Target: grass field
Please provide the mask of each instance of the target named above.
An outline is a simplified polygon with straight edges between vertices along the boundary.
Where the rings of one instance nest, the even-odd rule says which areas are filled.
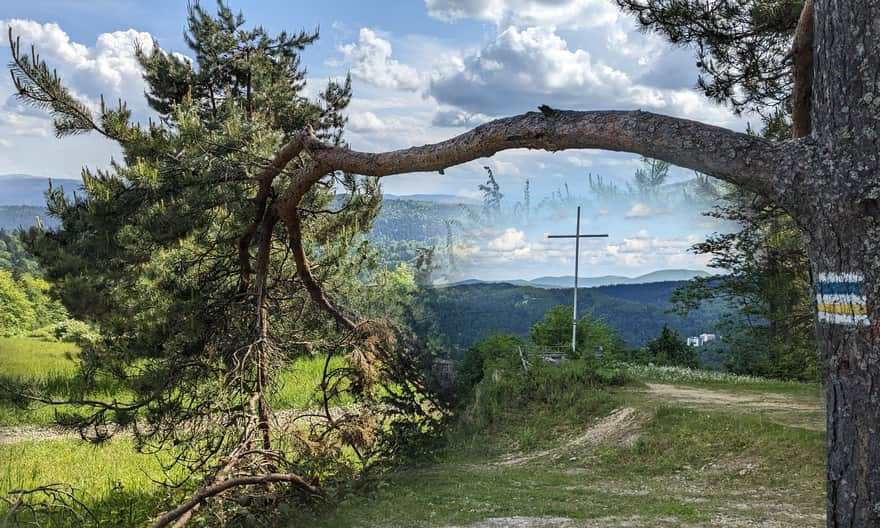
[[[95,515],[95,519],[66,516],[58,526],[140,526],[158,512],[173,505],[192,489],[192,484],[172,492],[154,481],[165,478],[156,456],[137,453],[130,438],[118,437],[101,446],[95,446],[75,438],[68,438],[0,444],[0,497],[9,497],[9,492],[16,489],[27,489],[51,483],[65,483],[76,489],[76,495]],[[28,380],[55,397],[61,398],[75,382],[77,348],[74,344],[50,342],[29,338],[0,338],[0,380]],[[324,365],[323,358],[316,358],[298,360],[281,374],[274,400],[274,409],[306,408],[314,404],[313,396]],[[22,408],[0,400],[0,427],[14,426],[25,435],[41,436],[41,430],[32,427],[52,425],[57,407],[37,404]],[[100,392],[91,396],[108,399],[115,395],[110,392]],[[332,358],[331,368],[342,366],[342,358]],[[4,505],[0,502],[0,526],[3,526]]]
[[[291,518],[292,524],[325,527],[410,526],[414,527],[575,526],[753,526],[796,527],[823,526],[824,505],[824,434],[821,429],[822,401],[820,386],[685,370],[632,367],[626,372],[637,381],[611,390],[556,387],[553,398],[535,398],[513,406],[492,408],[487,398],[492,386],[485,387],[482,403],[463,411],[463,422],[423,459],[372,480],[366,489],[344,497],[333,509]],[[22,442],[0,446],[0,497],[14,489],[64,481],[82,490],[78,496],[95,514],[97,519],[64,518],[63,526],[139,526],[180,499],[189,489],[171,492],[152,481],[162,476],[157,458],[135,453],[130,440],[123,437],[97,448],[76,439]],[[74,375],[73,362],[66,357],[77,352],[68,345],[14,339],[0,340],[3,374],[55,381]],[[299,361],[282,376],[275,408],[307,406],[323,364],[319,358]],[[15,419],[40,421],[48,417],[38,408]]]
[[[99,447],[74,439],[18,443],[0,446],[0,495],[6,496],[11,490],[32,488],[36,486],[57,483],[69,484],[75,491],[75,495],[92,514],[80,509],[81,520],[66,512],[57,519],[57,526],[107,526],[120,527],[139,526],[161,509],[175,504],[190,490],[191,486],[171,491],[155,483],[153,479],[162,479],[164,475],[159,461],[155,456],[135,453],[131,440],[119,437]],[[0,523],[5,508],[0,504]]]
[[[39,388],[41,392],[61,400],[75,384],[78,349],[74,344],[45,341],[26,337],[0,338],[0,382],[27,380]],[[277,383],[277,391],[273,396],[273,406],[276,410],[301,409],[316,406],[314,397],[324,366],[324,359],[320,357],[299,359],[280,373]],[[0,399],[0,426],[25,425],[50,425],[54,423],[56,410],[65,410],[66,406],[55,406],[32,404],[23,408]],[[103,401],[123,396],[118,388],[108,384],[89,395]],[[330,369],[342,366],[344,361],[341,357],[333,357],[330,364]],[[349,400],[342,398],[339,404],[348,404]]]

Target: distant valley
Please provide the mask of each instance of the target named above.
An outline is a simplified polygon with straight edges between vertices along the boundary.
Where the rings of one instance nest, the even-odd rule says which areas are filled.
[[[420,296],[429,308],[429,320],[417,320],[415,324],[424,336],[440,336],[455,355],[488,334],[500,331],[525,336],[529,328],[555,305],[571,305],[573,275],[490,281],[472,279],[421,289]],[[668,312],[670,295],[674,289],[692,278],[707,276],[706,272],[684,269],[667,269],[633,277],[610,275],[594,277],[579,277],[579,316],[591,312],[619,331],[629,346],[639,347],[658,334],[665,324],[684,335],[694,335],[711,330],[717,321],[717,314],[711,309],[696,310],[687,318]],[[420,195],[410,196],[386,195],[381,212],[374,222],[369,238],[389,262],[412,262],[418,247],[432,245],[443,246],[447,232],[446,221],[451,221],[477,208],[457,197],[448,195]],[[38,216],[46,227],[57,226],[57,221],[46,214],[44,193],[48,186],[48,179],[17,175],[0,176],[0,228],[8,230],[34,225]],[[72,193],[79,183],[72,180],[62,180],[66,192]]]

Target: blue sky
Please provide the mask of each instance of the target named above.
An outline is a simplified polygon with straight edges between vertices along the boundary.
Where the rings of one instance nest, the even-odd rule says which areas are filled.
[[[521,0],[275,1],[246,2],[239,0],[229,4],[244,11],[250,23],[275,31],[321,28],[321,40],[304,52],[303,62],[308,68],[311,90],[318,91],[327,80],[352,73],[355,89],[346,136],[355,149],[376,151],[438,141],[493,118],[529,111],[544,103],[559,108],[596,109],[643,109],[695,119],[743,131],[747,121],[706,100],[694,87],[697,76],[692,50],[673,48],[657,36],[636,32],[634,21],[620,12],[610,0]],[[574,196],[584,195],[584,206],[596,208],[585,215],[584,229],[609,231],[609,240],[584,249],[585,275],[612,273],[632,275],[666,267],[705,268],[705,258],[687,253],[687,247],[720,227],[700,218],[697,211],[629,200],[602,212],[587,199],[587,174],[598,174],[624,188],[639,164],[635,156],[592,151],[545,153],[514,151],[447,170],[445,175],[407,175],[385,179],[384,191],[396,194],[439,193],[476,197],[478,184],[485,180],[484,165],[493,167],[510,206],[519,199],[525,179],[531,180],[533,203],[568,185]],[[141,118],[149,114],[142,97],[143,84],[132,56],[133,42],[157,40],[164,50],[188,54],[183,39],[186,1],[33,0],[6,5],[0,13],[0,47],[8,53],[5,28],[11,24],[26,43],[32,42],[79,96],[94,103],[102,93],[111,100],[122,96]],[[90,136],[55,140],[47,118],[15,102],[8,74],[0,80],[0,172],[75,178],[83,165],[104,167],[117,150],[102,139]],[[500,225],[475,247],[473,274],[487,279],[570,273],[570,258],[562,254],[550,258],[540,228],[528,230],[512,225]],[[673,182],[693,177],[689,171],[674,169]],[[507,248],[497,258],[490,258],[491,248]],[[573,224],[572,217],[557,219],[562,225]]]

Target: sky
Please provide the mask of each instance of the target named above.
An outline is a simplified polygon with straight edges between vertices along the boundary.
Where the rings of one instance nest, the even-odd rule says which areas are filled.
[[[354,91],[345,139],[357,150],[382,151],[443,140],[491,119],[531,111],[543,104],[566,109],[644,109],[744,131],[749,120],[709,101],[695,88],[698,75],[693,50],[669,46],[661,37],[636,31],[636,23],[609,0],[417,0],[375,1],[230,0],[230,7],[243,10],[248,22],[272,31],[320,28],[321,39],[302,53],[312,95],[330,80],[352,74]],[[393,194],[437,193],[479,199],[478,185],[486,180],[485,166],[492,167],[510,209],[520,200],[526,179],[530,182],[532,204],[565,189],[585,207],[582,230],[608,232],[608,240],[583,243],[581,275],[619,274],[632,276],[664,268],[706,269],[707,257],[688,252],[688,247],[723,227],[707,219],[691,206],[624,201],[605,208],[588,197],[588,174],[625,188],[640,163],[636,156],[598,151],[533,152],[509,151],[436,173],[383,178],[383,191]],[[0,11],[0,53],[8,53],[7,27],[11,26],[26,46],[32,44],[80,98],[95,106],[102,93],[108,101],[124,98],[140,120],[150,115],[143,97],[144,85],[133,52],[136,42],[149,49],[155,40],[164,51],[189,54],[183,39],[186,10],[185,0],[34,0],[6,3]],[[16,101],[9,75],[1,75],[0,88],[0,173],[20,173],[59,178],[77,178],[82,167],[105,168],[119,149],[96,134],[56,140],[47,116]],[[570,274],[574,253],[548,245],[545,234],[552,229],[574,230],[573,207],[538,225],[498,224],[467,247],[468,273],[484,280]],[[692,179],[690,171],[673,168],[670,182]]]

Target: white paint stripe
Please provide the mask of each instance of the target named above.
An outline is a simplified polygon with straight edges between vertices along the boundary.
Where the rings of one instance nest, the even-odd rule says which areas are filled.
[[[831,314],[819,312],[818,316],[820,321],[822,321],[833,324],[849,325],[854,326],[866,326],[870,325],[870,319],[865,315],[853,315]]]
[[[863,305],[867,304],[866,297],[861,295],[851,294],[817,294],[816,299],[819,304],[834,304],[857,305]]]
[[[851,282],[862,282],[864,279],[863,275],[859,273],[849,272],[836,272],[832,273],[819,273],[819,282],[828,283]]]

